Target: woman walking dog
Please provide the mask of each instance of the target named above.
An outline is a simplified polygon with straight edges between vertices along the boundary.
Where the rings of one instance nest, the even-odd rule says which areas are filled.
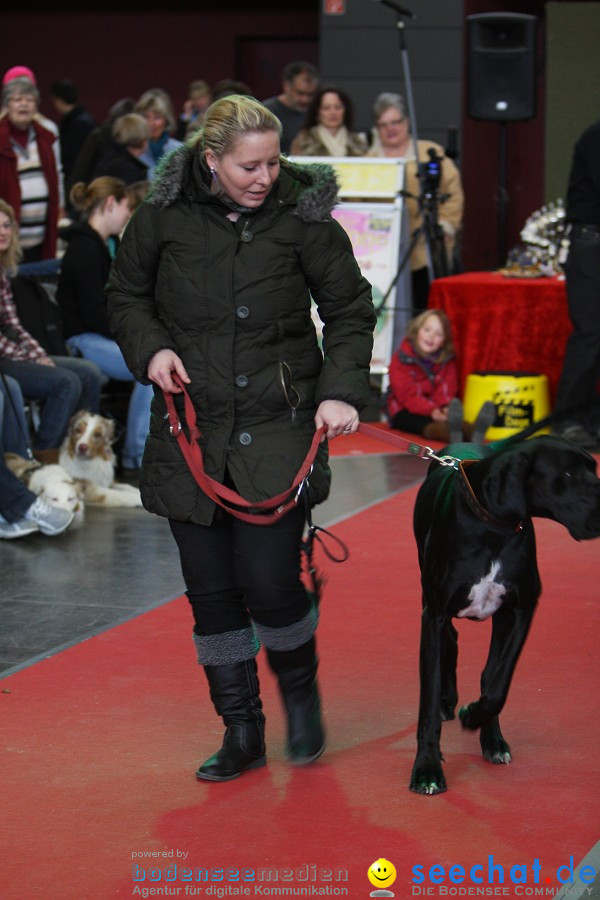
[[[201,434],[200,444],[207,475],[255,504],[289,490],[319,428],[324,430],[309,480],[301,489],[312,506],[328,497],[330,478],[325,439],[357,430],[359,411],[369,400],[369,368],[375,320],[369,285],[361,275],[345,232],[330,216],[338,188],[329,166],[298,167],[280,157],[280,122],[271,112],[249,96],[230,96],[213,103],[195,137],[169,157],[158,174],[151,197],[138,210],[125,233],[108,286],[110,321],[130,369],[142,382],[152,382],[173,398],[186,432],[191,423],[184,415],[181,388],[185,384]],[[255,660],[261,641],[278,682],[287,716],[289,758],[295,764],[310,763],[323,752],[325,740],[316,677],[316,608],[300,577],[301,542],[306,521],[302,500],[272,524],[242,520],[218,507],[197,484],[170,432],[163,393],[155,391],[150,433],[142,466],[141,491],[146,509],[168,517],[178,547],[194,621],[194,643],[209,684],[211,700],[227,726],[222,748],[196,771],[199,778],[224,782],[265,763],[264,722]],[[319,349],[310,311],[312,294],[324,325],[323,354]]]

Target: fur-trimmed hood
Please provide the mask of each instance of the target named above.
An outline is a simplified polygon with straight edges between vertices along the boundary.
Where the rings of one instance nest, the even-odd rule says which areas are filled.
[[[318,163],[299,165],[282,158],[279,177],[267,199],[266,204],[274,202],[295,206],[294,215],[307,223],[327,221],[338,200],[338,182],[334,169],[326,164]],[[185,197],[203,202],[214,200],[216,195],[211,194],[205,170],[196,151],[184,145],[168,155],[158,168],[151,192],[146,202],[159,208],[165,208]]]

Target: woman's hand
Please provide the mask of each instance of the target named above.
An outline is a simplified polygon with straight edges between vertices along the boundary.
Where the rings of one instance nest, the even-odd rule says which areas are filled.
[[[448,416],[447,407],[440,408],[434,408],[431,413],[431,417],[433,421],[440,422],[445,422],[448,420]]]
[[[191,381],[181,360],[177,354],[172,350],[168,349],[163,349],[154,354],[149,363],[147,369],[147,374],[148,378],[168,393],[181,393],[181,388],[172,380],[172,373],[176,373],[184,383],[189,384]]]
[[[55,365],[54,361],[48,356],[43,356],[36,359],[35,362],[38,364],[54,367]]]
[[[357,430],[359,423],[359,418],[358,413],[354,407],[342,401],[336,400],[326,400],[321,402],[315,415],[315,423],[318,430],[322,425],[327,425],[327,432],[322,439],[332,439],[341,434],[351,434]]]

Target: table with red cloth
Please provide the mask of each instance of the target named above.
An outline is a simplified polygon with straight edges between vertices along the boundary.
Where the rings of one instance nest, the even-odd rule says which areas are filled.
[[[463,396],[467,375],[477,371],[515,371],[545,374],[548,378],[551,401],[554,402],[568,337],[572,329],[568,314],[565,283],[561,277],[513,278],[490,272],[472,272],[433,280],[431,287],[428,306],[446,311],[451,323],[458,364],[460,392]]]

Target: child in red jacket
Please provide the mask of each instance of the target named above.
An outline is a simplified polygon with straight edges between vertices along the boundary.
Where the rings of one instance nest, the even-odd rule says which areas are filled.
[[[409,322],[404,340],[392,358],[389,370],[390,383],[386,402],[388,419],[391,427],[447,443],[457,443],[466,439],[482,444],[485,432],[494,419],[495,409],[492,403],[484,404],[473,426],[463,422],[462,405],[458,397],[458,375],[449,319],[442,310],[425,310]]]

